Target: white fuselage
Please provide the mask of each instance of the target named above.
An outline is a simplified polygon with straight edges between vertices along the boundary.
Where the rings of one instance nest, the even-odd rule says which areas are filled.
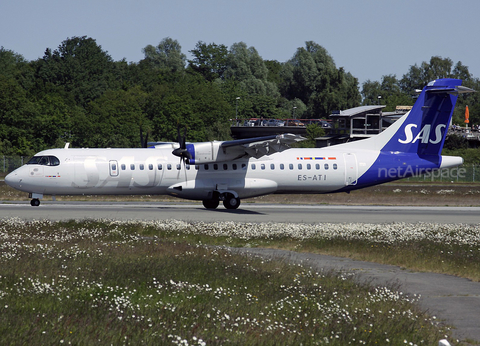
[[[40,152],[37,156],[55,156],[61,163],[55,166],[32,164],[24,165],[9,176],[9,184],[20,190],[32,193],[54,195],[97,194],[168,194],[183,198],[203,200],[209,198],[213,190],[224,191],[231,190],[236,192],[240,198],[252,197],[272,193],[324,193],[334,191],[349,185],[355,185],[358,177],[374,162],[379,153],[368,151],[357,153],[329,149],[292,149],[260,158],[239,159],[231,161],[196,165],[188,165],[172,154],[172,146],[163,148],[139,149],[53,149]]]

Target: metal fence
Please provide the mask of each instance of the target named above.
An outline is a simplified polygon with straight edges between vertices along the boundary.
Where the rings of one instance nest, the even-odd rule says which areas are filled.
[[[405,178],[404,181],[419,182],[443,182],[476,183],[480,183],[480,165],[463,165],[459,167],[430,172],[413,177]],[[26,163],[31,158],[28,156],[0,156],[2,172],[6,174]]]
[[[31,158],[28,156],[1,156],[0,158],[2,159],[1,166],[0,166],[2,170],[3,173],[8,173],[21,166],[29,160]]]

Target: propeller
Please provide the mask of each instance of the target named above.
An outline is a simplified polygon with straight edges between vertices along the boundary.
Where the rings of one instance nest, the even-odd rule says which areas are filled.
[[[186,127],[185,129],[183,138],[180,133],[180,129],[178,129],[178,138],[179,148],[173,149],[172,154],[178,157],[185,163],[189,163],[189,160],[193,159],[191,153],[187,151],[185,139],[186,135]]]
[[[186,135],[186,128],[185,128],[183,137],[181,136],[179,127],[178,129],[177,127],[178,134],[178,138],[179,148],[173,149],[172,154],[180,158],[180,162],[182,163],[183,161],[185,176],[185,185],[187,182],[187,174],[185,165],[188,164],[192,157],[191,153],[186,149],[186,143],[185,139]]]

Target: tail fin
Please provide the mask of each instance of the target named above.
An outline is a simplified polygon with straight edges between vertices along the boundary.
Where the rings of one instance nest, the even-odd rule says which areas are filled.
[[[457,79],[439,79],[429,83],[422,91],[409,114],[402,118],[400,123],[391,126],[397,129],[393,134],[389,129],[380,135],[386,143],[380,151],[391,152],[416,153],[420,157],[440,155],[443,147],[446,135],[457,99],[459,93],[473,92],[473,90],[461,86],[462,81]]]

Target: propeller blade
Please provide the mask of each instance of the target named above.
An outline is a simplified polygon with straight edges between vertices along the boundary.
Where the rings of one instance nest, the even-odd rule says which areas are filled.
[[[185,126],[184,132],[184,136],[182,137],[180,133],[180,128],[177,128],[177,129],[179,148],[173,149],[172,154],[178,157],[185,162],[188,163],[188,161],[192,159],[192,157],[191,153],[187,151],[186,144],[186,139],[185,141],[186,136],[186,132],[187,130]]]

